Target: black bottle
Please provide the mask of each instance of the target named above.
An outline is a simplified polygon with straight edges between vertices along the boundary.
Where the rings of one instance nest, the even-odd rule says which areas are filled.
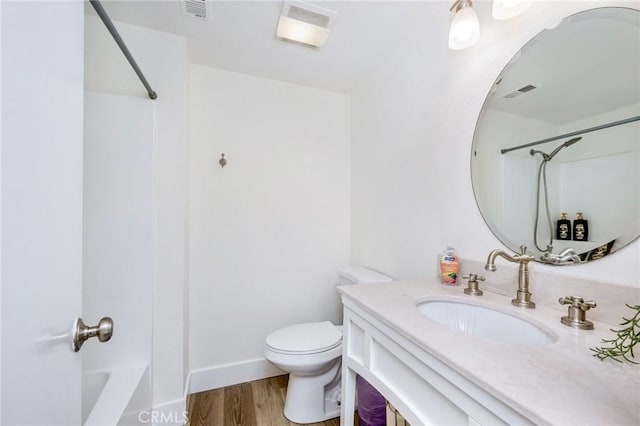
[[[556,234],[556,240],[571,240],[572,235],[571,234],[571,221],[567,217],[567,213],[562,213],[561,218],[557,221]]]
[[[583,213],[579,212],[577,214],[578,218],[573,221],[573,240],[578,241],[588,241],[588,221],[583,218]]]

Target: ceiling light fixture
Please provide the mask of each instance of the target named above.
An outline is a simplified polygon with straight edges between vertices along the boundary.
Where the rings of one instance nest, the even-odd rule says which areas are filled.
[[[292,41],[306,46],[316,48],[324,46],[331,30],[336,12],[298,1],[285,1],[282,10],[276,32],[277,36],[288,41]]]
[[[479,21],[477,15],[473,9],[471,0],[456,0],[450,10],[454,12],[454,16],[451,22],[449,34],[449,47],[453,50],[460,50],[470,47],[476,43],[480,36],[480,32]]]
[[[512,18],[521,14],[525,12],[532,4],[534,0],[493,0],[492,11],[492,15],[494,19],[500,20],[504,20]]]

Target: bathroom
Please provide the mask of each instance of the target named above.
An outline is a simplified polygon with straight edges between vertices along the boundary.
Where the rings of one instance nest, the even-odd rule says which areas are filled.
[[[525,14],[508,21],[493,21],[490,1],[474,1],[483,32],[476,46],[455,52],[446,46],[451,16],[449,2],[370,2],[364,14],[362,2],[321,3],[340,11],[326,46],[316,51],[276,40],[274,33],[282,2],[213,2],[213,22],[194,21],[190,27],[194,35],[211,25],[217,38],[196,45],[179,34],[181,28],[152,29],[144,3],[104,2],[106,8],[159,98],[154,102],[155,138],[153,148],[153,303],[152,408],[169,413],[183,411],[188,393],[267,377],[275,372],[262,356],[265,335],[290,323],[341,319],[339,298],[335,290],[338,269],[346,265],[365,265],[399,279],[436,277],[436,254],[452,243],[462,258],[480,261],[501,244],[484,222],[474,199],[469,161],[476,122],[488,92],[501,70],[521,47],[543,29],[576,12],[600,6],[638,7],[637,1],[535,2]],[[1,406],[3,423],[12,424],[28,402],[31,423],[73,418],[59,405],[28,399],[36,386],[60,393],[60,379],[43,373],[47,380],[18,377],[27,368],[15,355],[19,339],[13,327],[25,320],[34,339],[41,335],[47,309],[56,309],[60,322],[45,331],[64,329],[81,312],[79,299],[63,303],[56,290],[73,280],[76,294],[81,281],[82,105],[84,90],[140,98],[147,95],[97,16],[74,2],[37,7],[23,15],[2,1],[2,228],[2,373]],[[634,288],[640,287],[640,244],[637,240],[615,255],[582,266],[561,268],[535,264],[531,270]],[[38,66],[12,69],[4,43],[13,43],[27,28],[32,37],[19,39],[26,51],[43,53]],[[23,97],[24,125],[18,128],[8,117],[8,99]],[[29,127],[28,113],[43,120],[42,132],[56,130],[57,150]],[[55,227],[71,238],[63,248],[42,237]],[[179,3],[158,2],[159,18],[181,14]],[[24,263],[15,258],[24,255],[16,231],[34,241]],[[18,278],[43,262],[50,262],[28,285]],[[35,142],[33,151],[9,144],[14,134]],[[74,355],[56,347],[52,350],[69,364]],[[259,24],[255,29],[237,28],[239,21]],[[26,82],[19,85],[8,78],[19,72]],[[326,56],[337,62],[332,67],[321,63]],[[10,182],[27,181],[28,187],[10,186]],[[26,191],[31,198],[29,206],[21,199]],[[51,170],[50,174],[35,174],[34,170]],[[224,152],[225,168],[217,163]],[[68,76],[73,84],[58,84]],[[91,325],[100,318],[84,318]]]

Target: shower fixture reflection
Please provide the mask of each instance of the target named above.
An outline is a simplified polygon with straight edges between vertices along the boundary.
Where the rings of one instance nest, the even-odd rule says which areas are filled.
[[[559,153],[564,148],[566,148],[574,144],[582,139],[582,137],[577,137],[569,140],[560,145],[550,153],[548,154],[538,150],[531,149],[529,153],[532,157],[539,153],[543,159],[538,169],[536,197],[536,209],[534,227],[534,244],[537,249],[546,253],[552,253],[553,247],[553,227],[549,209],[548,196],[548,191],[546,175],[546,167],[553,157]],[[547,218],[549,233],[549,242],[545,248],[539,246],[537,233],[539,221],[540,200],[541,180],[544,193],[544,197],[545,211]]]
[[[533,156],[536,154],[541,154],[543,158],[543,162],[547,162],[551,160],[561,149],[568,147],[582,139],[582,137],[576,137],[564,143],[559,146],[549,154],[547,154],[541,151],[530,149],[530,155]]]

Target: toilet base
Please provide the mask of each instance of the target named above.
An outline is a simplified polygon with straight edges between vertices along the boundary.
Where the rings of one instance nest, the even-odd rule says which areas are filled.
[[[290,373],[285,402],[284,411],[285,417],[292,422],[303,424],[321,422],[332,418],[339,417],[340,413],[339,399],[340,395],[340,372],[341,362],[338,358],[325,373],[315,377],[305,376],[300,376]]]

